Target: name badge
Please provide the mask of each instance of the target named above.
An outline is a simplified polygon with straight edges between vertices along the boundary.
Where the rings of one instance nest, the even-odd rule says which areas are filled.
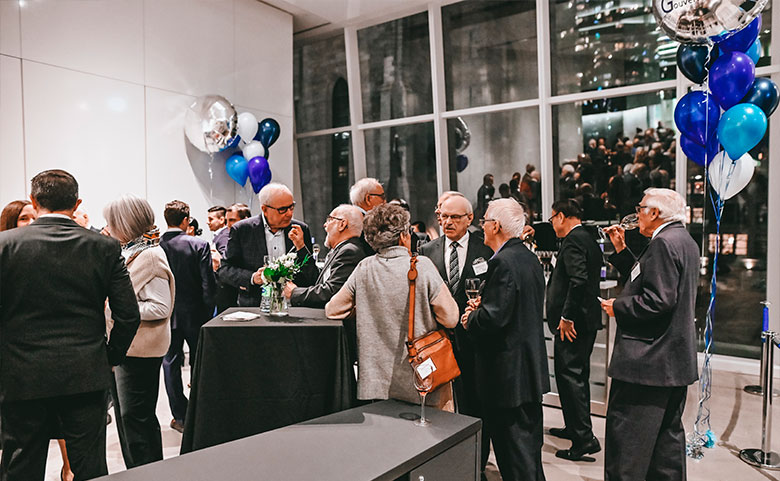
[[[479,276],[487,272],[488,268],[488,264],[482,257],[475,259],[472,265],[475,275]]]
[[[554,268],[556,267],[557,259],[557,255],[555,254],[552,255],[550,262],[551,266]]]
[[[641,268],[639,263],[637,263],[634,267],[631,272],[631,277],[630,279],[632,283],[637,277],[638,277],[641,272]]]
[[[330,266],[324,271],[323,276],[323,280],[326,281],[330,278],[331,273],[331,269]]]
[[[424,379],[431,375],[437,369],[431,358],[428,358],[417,366],[416,369],[420,379]]]

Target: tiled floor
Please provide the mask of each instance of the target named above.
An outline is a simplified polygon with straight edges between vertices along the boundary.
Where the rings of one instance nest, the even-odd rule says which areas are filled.
[[[780,471],[761,471],[751,467],[739,460],[738,455],[740,449],[761,447],[761,398],[742,392],[743,385],[757,383],[757,376],[738,375],[715,371],[712,403],[712,427],[718,438],[717,447],[706,450],[703,460],[688,459],[688,479],[692,481],[728,481],[771,480],[780,481]],[[568,447],[569,442],[546,435],[543,450],[543,461],[547,481],[581,480],[588,481],[603,479],[603,452],[595,455],[596,463],[562,461],[554,456],[555,450]],[[164,388],[162,382],[157,412],[162,426],[164,453],[166,458],[178,455],[182,435],[168,427],[171,417]],[[124,471],[115,424],[108,425],[107,447],[109,472]],[[50,444],[47,481],[58,481],[61,462],[56,442]],[[684,421],[689,432],[696,416],[698,383],[690,387]],[[559,409],[544,408],[545,428],[562,426],[562,417]],[[603,446],[604,418],[594,418],[594,430]],[[494,465],[489,465],[488,477],[492,481],[501,479]],[[780,432],[773,450],[780,452]],[[775,434],[780,422],[774,421]],[[185,381],[190,376],[185,371]]]

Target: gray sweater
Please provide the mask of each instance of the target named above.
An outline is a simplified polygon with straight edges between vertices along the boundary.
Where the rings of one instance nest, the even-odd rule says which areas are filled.
[[[363,400],[392,398],[413,402],[420,402],[413,381],[413,374],[405,344],[407,339],[409,288],[407,275],[410,264],[410,255],[405,247],[395,246],[381,250],[375,255],[362,260],[344,285],[325,307],[326,315],[331,318],[345,319],[354,311],[356,315],[358,359],[358,398]],[[420,256],[417,263],[418,275],[415,292],[415,338],[438,327],[437,322],[446,327],[454,327],[458,321],[458,307],[433,263],[428,258]],[[437,404],[437,398],[440,393],[436,392],[430,398],[432,404]]]

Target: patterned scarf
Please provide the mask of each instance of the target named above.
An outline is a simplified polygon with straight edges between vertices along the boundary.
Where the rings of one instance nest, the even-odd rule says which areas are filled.
[[[122,246],[122,253],[127,265],[136,257],[145,250],[159,245],[160,237],[159,229],[154,225],[152,229],[140,236],[130,241],[126,244]]]

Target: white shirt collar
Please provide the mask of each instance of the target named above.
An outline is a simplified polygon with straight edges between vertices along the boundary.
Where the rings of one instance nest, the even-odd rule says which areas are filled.
[[[655,238],[661,231],[663,229],[667,226],[674,222],[673,221],[669,221],[662,224],[657,228],[655,230],[652,235],[651,240]]]
[[[221,232],[227,228],[227,226],[223,226],[215,231],[214,234],[215,237],[221,233]]]
[[[184,232],[183,230],[177,227],[168,227],[167,232]]]
[[[466,232],[459,240],[455,241],[450,240],[450,239],[445,236],[446,242],[446,247],[449,248],[453,243],[457,243],[460,247],[467,247],[468,245],[470,233],[467,230]]]
[[[72,217],[67,216],[67,215],[55,213],[48,213],[50,214],[45,214],[37,216],[37,218],[49,217],[60,218],[64,219],[73,220]]]

